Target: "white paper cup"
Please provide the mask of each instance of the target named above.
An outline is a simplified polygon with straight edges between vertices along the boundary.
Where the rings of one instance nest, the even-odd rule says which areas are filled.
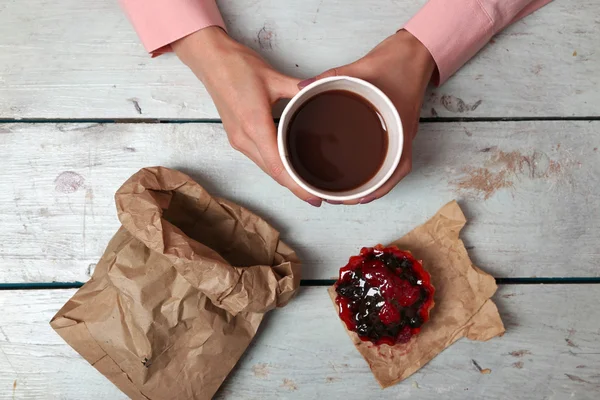
[[[327,200],[336,201],[347,201],[365,198],[383,185],[391,176],[399,164],[403,148],[403,128],[398,112],[389,98],[377,87],[361,79],[345,76],[336,76],[319,80],[305,87],[288,103],[281,116],[278,128],[278,147],[280,156],[287,171],[296,183],[314,196]],[[388,133],[388,148],[386,156],[380,169],[371,179],[359,187],[351,190],[339,192],[320,189],[309,184],[295,171],[289,160],[287,141],[288,126],[296,111],[308,100],[318,94],[333,90],[343,90],[351,92],[362,97],[372,104],[382,117]]]

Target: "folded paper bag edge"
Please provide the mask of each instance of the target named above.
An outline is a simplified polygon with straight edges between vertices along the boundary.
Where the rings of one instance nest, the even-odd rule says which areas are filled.
[[[143,168],[129,178],[114,195],[118,216],[124,228],[149,248],[171,259],[179,273],[195,287],[206,295],[217,306],[224,309],[233,315],[243,312],[266,312],[280,305],[285,305],[295,294],[299,285],[301,271],[300,262],[293,251],[289,254],[279,254],[285,262],[289,262],[291,267],[286,273],[294,278],[291,285],[280,285],[281,281],[287,281],[285,276],[280,276],[271,268],[275,265],[262,266],[240,267],[231,266],[214,250],[190,238],[176,226],[162,218],[163,210],[157,198],[150,192],[160,192],[177,191],[189,185],[197,194],[197,198],[204,202],[202,206],[206,208],[211,205],[232,218],[237,218],[222,205],[235,206],[245,214],[254,216],[262,223],[269,225],[261,217],[240,206],[225,200],[221,203],[220,199],[214,197],[190,177],[182,172],[158,166]],[[225,289],[214,291],[214,285],[206,284],[202,278],[202,271],[195,267],[199,259],[205,263],[208,257],[218,265],[219,277]],[[245,280],[260,283],[264,291],[246,291],[247,297],[239,296],[241,291],[240,286]],[[141,203],[145,206],[145,213],[131,212],[127,207]],[[169,248],[169,243],[176,243],[177,247],[175,255]],[[139,227],[155,226],[157,231],[149,231]],[[270,296],[265,295],[264,290],[271,290]],[[286,250],[290,248],[279,240]],[[261,298],[252,298],[257,292]],[[276,301],[266,301],[273,297]]]

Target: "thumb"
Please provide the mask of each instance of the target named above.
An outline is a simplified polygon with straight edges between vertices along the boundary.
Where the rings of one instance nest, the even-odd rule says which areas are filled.
[[[318,80],[329,77],[344,75],[343,68],[344,67],[339,67],[337,68],[333,68],[324,72],[320,74],[315,77],[304,80],[298,83],[298,89],[302,89],[307,86]]]
[[[299,79],[293,78],[283,74],[277,73],[272,79],[270,84],[272,89],[271,93],[274,98],[273,100],[284,99],[290,99],[296,95],[299,91],[298,87]]]

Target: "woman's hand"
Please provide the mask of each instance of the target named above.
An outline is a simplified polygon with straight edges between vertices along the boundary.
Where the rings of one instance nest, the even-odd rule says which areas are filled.
[[[404,147],[402,157],[398,167],[389,180],[373,194],[357,201],[345,202],[345,204],[365,204],[383,196],[396,186],[412,169],[412,142],[418,130],[419,118],[425,91],[435,69],[435,63],[429,51],[413,36],[408,32],[403,30],[386,39],[365,56],[354,63],[332,69],[314,78],[300,82],[299,87],[301,88],[321,78],[339,75],[352,76],[363,79],[377,86],[389,97],[396,107],[402,120],[404,135]]]
[[[301,188],[294,182],[285,169],[279,156],[277,144],[277,134],[272,115],[272,105],[280,99],[293,97],[298,91],[298,80],[279,73],[266,63],[257,53],[233,40],[219,27],[208,27],[175,42],[172,46],[178,56],[195,74],[202,81],[212,98],[220,115],[232,147],[246,155],[264,171],[303,200],[316,207],[321,206],[321,199],[316,198]]]

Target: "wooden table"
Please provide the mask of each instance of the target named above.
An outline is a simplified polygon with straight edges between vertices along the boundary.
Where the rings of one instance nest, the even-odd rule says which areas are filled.
[[[241,155],[231,150],[211,99],[190,72],[171,55],[149,59],[115,1],[91,0],[84,1],[4,0],[0,6],[0,250],[0,399],[118,399],[126,397],[50,330],[49,319],[91,274],[106,244],[119,225],[113,201],[114,191],[132,174],[143,166],[162,165],[188,172],[213,193],[230,198],[265,216],[298,252],[304,263],[304,286],[298,298],[287,307],[271,313],[263,329],[218,394],[223,398],[312,398],[529,399],[597,399],[600,388],[600,174],[600,4],[597,0],[557,1],[496,36],[490,44],[443,87],[430,89],[422,113],[423,121],[415,146],[414,172],[388,196],[367,206],[312,208],[295,199]],[[392,241],[428,218],[447,201],[457,198],[470,221],[462,236],[475,263],[496,277],[501,285],[495,298],[508,331],[505,336],[486,343],[459,341],[403,383],[382,392],[337,320],[324,287],[345,261],[363,245]],[[425,0],[307,0],[300,2],[233,0],[219,2],[233,36],[258,51],[285,73],[306,78],[330,67],[356,59],[398,27],[419,9]],[[474,361],[493,372],[484,376],[474,366]]]

